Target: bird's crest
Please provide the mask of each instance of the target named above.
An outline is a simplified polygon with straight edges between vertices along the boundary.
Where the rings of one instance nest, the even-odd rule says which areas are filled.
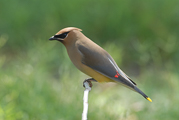
[[[68,27],[66,28],[65,28],[56,33],[56,35],[63,34],[61,33],[69,32],[73,30],[83,31],[81,29],[74,27]]]

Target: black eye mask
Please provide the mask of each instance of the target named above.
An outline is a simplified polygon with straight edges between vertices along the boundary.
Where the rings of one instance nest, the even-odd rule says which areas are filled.
[[[59,38],[63,39],[67,37],[65,36],[67,36],[69,32],[66,32],[58,35],[54,35],[54,38]]]

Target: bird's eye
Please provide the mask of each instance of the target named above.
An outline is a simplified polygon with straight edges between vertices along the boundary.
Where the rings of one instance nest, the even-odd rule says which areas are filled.
[[[65,36],[67,36],[69,32],[67,32],[57,35],[53,36],[56,38],[60,38],[63,39],[67,37]]]

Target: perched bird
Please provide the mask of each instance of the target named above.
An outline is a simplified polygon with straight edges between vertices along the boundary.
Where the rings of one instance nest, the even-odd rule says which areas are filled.
[[[87,79],[89,80],[93,80],[99,82],[117,82],[139,93],[140,94],[149,101],[152,102],[152,100],[146,95],[138,88],[137,89],[136,83],[131,80],[118,66],[111,56],[102,48],[98,45],[92,41],[83,34],[81,29],[73,27],[68,27],[61,30],[49,39],[50,40],[55,40],[59,41],[64,44],[67,50],[68,54],[70,58],[73,63],[79,70],[93,78]]]

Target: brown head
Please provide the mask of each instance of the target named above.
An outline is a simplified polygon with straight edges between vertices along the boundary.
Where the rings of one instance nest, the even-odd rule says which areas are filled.
[[[64,44],[65,44],[69,43],[78,38],[78,34],[82,32],[79,31],[83,31],[81,29],[73,27],[69,27],[65,28],[56,33],[56,34],[49,39],[50,40],[56,40],[62,42]]]

